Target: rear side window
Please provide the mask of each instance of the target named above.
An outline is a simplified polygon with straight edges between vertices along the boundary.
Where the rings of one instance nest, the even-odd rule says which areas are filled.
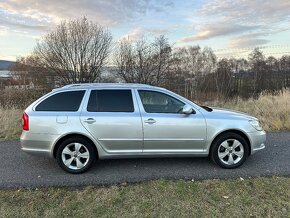
[[[47,98],[38,105],[35,109],[37,111],[78,111],[79,108],[85,92],[84,90],[80,91],[71,91],[58,93]]]
[[[92,112],[134,112],[134,108],[133,103],[131,90],[93,90],[90,95],[89,102],[87,107],[87,111]]]

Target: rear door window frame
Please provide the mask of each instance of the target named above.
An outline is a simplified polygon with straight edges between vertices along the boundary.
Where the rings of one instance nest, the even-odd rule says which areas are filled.
[[[127,87],[109,87],[103,88],[99,87],[101,88],[93,88],[89,90],[86,97],[86,101],[84,103],[83,108],[82,110],[87,112],[88,113],[98,113],[96,114],[105,113],[117,113],[115,114],[119,113],[132,114],[139,113],[139,106],[137,100],[136,95],[133,88]],[[131,112],[104,112],[92,111],[88,111],[87,109],[89,102],[89,101],[91,94],[92,91],[98,91],[100,90],[127,90],[131,91],[133,105],[133,109],[135,109]]]

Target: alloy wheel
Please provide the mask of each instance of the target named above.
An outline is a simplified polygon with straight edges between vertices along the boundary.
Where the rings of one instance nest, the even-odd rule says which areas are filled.
[[[78,170],[84,168],[87,164],[88,163],[90,158],[90,154],[88,148],[84,145],[80,143],[71,143],[67,145],[66,145],[62,151],[62,153],[61,155],[63,164],[70,169],[74,170]]]
[[[242,159],[244,155],[244,147],[242,143],[239,140],[235,139],[227,139],[220,144],[218,148],[218,157],[222,163],[226,164],[227,165],[233,165],[239,163]]]

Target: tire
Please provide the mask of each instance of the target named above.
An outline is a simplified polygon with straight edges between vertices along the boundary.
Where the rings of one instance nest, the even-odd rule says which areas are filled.
[[[85,139],[81,137],[73,137],[65,140],[61,143],[57,151],[56,156],[57,161],[59,166],[64,170],[70,173],[74,174],[78,174],[86,172],[93,164],[95,162],[96,158],[96,154],[92,143]]]
[[[249,145],[245,139],[240,135],[235,133],[225,133],[220,136],[214,140],[211,147],[210,156],[213,162],[214,162],[218,165],[223,168],[229,169],[233,169],[238,167],[242,165],[245,161],[249,155]]]

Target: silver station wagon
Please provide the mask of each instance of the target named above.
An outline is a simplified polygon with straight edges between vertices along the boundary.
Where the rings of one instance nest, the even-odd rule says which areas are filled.
[[[224,168],[236,168],[243,164],[248,156],[265,147],[266,134],[255,117],[240,112],[200,106],[166,89],[147,85],[118,83],[114,84],[73,84],[56,89],[37,100],[28,107],[23,114],[23,131],[21,137],[21,146],[23,151],[33,154],[48,156],[56,159],[60,167],[69,173],[82,173],[89,169],[97,159],[115,158],[164,157],[176,156],[180,157],[209,156],[215,163]]]

